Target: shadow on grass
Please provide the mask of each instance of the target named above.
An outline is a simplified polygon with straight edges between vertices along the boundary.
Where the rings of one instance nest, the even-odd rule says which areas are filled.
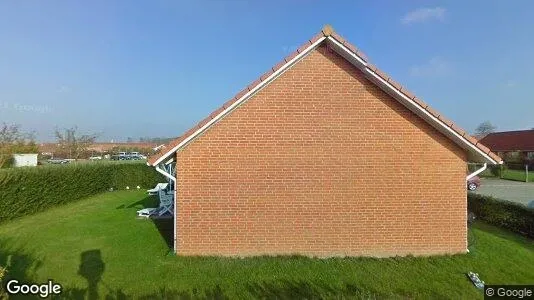
[[[167,288],[163,286],[156,290],[149,291],[145,294],[137,295],[132,295],[119,288],[110,287],[102,278],[106,270],[105,255],[98,249],[90,249],[80,253],[80,261],[77,274],[73,274],[72,277],[79,276],[85,279],[87,287],[70,287],[63,285],[61,295],[52,295],[50,299],[86,299],[90,300],[99,299],[113,300],[140,299],[231,299],[220,285],[209,287],[193,287],[187,290],[176,290]],[[319,283],[302,280],[276,280],[245,284],[243,288],[247,298],[258,299],[311,299],[355,297],[372,299],[377,298],[376,294],[359,288],[354,285],[349,284],[339,287],[331,286],[325,283]],[[11,261],[8,278],[28,283],[42,283],[34,276],[41,263],[30,255],[17,254],[0,250],[0,264],[5,265],[9,256]],[[13,295],[11,299],[39,299],[38,296],[31,296]]]
[[[166,244],[169,248],[169,250],[172,250],[174,246],[174,221],[173,217],[168,219],[151,219],[158,230],[161,236],[164,240]]]
[[[173,238],[174,233],[173,227],[174,225],[173,218],[162,218],[160,219],[149,219],[153,222],[169,249],[173,249],[174,237]],[[135,202],[128,205],[123,204],[115,208],[117,209],[140,208],[138,209],[149,208],[155,208],[159,206],[159,198],[155,195],[150,195],[152,196],[147,196],[140,200]]]
[[[35,273],[42,265],[42,261],[34,258],[33,255],[25,253],[26,251],[20,247],[16,248],[12,248],[8,245],[13,245],[14,241],[10,239],[0,239],[0,266],[1,266],[7,269],[7,273],[1,284],[3,285],[10,280],[15,279],[24,282],[31,282]]]
[[[232,293],[230,296],[224,286],[216,285],[208,287],[195,285],[194,278],[189,289],[183,290],[168,289],[163,281],[160,288],[149,287],[146,293],[132,295],[122,289],[110,286],[102,279],[106,269],[105,254],[98,249],[90,249],[80,253],[80,260],[77,274],[72,274],[72,277],[84,278],[86,282],[86,287],[71,287],[63,285],[61,295],[52,295],[50,299],[105,299],[109,300],[138,299],[228,299],[238,297]],[[396,295],[390,293],[373,290],[351,283],[322,282],[313,280],[289,279],[244,282],[239,296],[254,299],[332,299],[355,298],[376,299],[389,298]],[[6,252],[6,240],[0,243],[0,265],[5,265],[9,256],[11,262],[8,269],[9,274],[8,278],[16,279],[22,282],[33,283],[42,283],[40,279],[36,279],[35,273],[42,264],[30,255],[19,254],[19,250]],[[12,296],[11,299],[39,299],[37,296],[33,297]],[[444,295],[430,293],[438,298],[443,298]],[[414,295],[404,294],[409,299]],[[236,290],[235,286],[230,289]],[[144,284],[141,282],[133,284]]]
[[[509,230],[485,223],[484,221],[476,221],[473,228],[477,230],[493,236],[493,238],[499,238],[507,241],[514,244],[515,246],[522,247],[529,250],[534,251],[534,240]],[[475,235],[474,231],[469,233]]]
[[[105,264],[102,259],[100,250],[96,249],[82,252],[80,256],[80,264],[78,274],[79,275],[85,278],[88,284],[87,293],[88,294],[87,299],[90,300],[95,300],[99,298],[98,293],[98,285],[105,270]]]
[[[85,288],[62,286],[61,294],[57,295],[50,295],[49,299],[74,299],[87,300],[104,299],[108,300],[151,299],[229,299],[218,285],[213,288],[195,289],[183,291],[179,291],[162,287],[158,290],[150,292],[144,295],[129,295],[121,289],[116,289],[107,285],[102,279],[106,265],[104,261],[103,255],[99,249],[92,249],[80,253],[80,262],[77,274],[72,274],[73,277],[78,276],[82,277],[86,280],[87,284]],[[31,255],[23,254],[23,249],[19,248],[11,250],[8,246],[11,244],[9,240],[0,240],[0,266],[7,266],[8,273],[1,283],[3,287],[10,279],[15,279],[22,283],[26,283],[30,284],[35,283],[39,284],[43,282],[35,277],[35,273],[41,265],[41,261],[36,259]],[[42,299],[37,295],[10,295],[8,299]]]
[[[51,297],[53,299],[148,299],[227,299],[237,297],[233,293],[229,295],[230,290],[235,291],[235,287],[217,285],[196,287],[195,278],[190,283],[190,288],[183,290],[176,290],[165,287],[166,283],[162,282],[160,287],[148,286],[146,293],[132,295],[120,288],[116,288],[107,284],[102,279],[106,270],[105,255],[100,249],[90,249],[80,253],[80,260],[78,270],[72,277],[84,278],[87,286],[81,287],[75,287],[63,286],[62,294]],[[236,283],[242,285],[240,296],[253,299],[293,299],[354,298],[377,299],[399,296],[413,299],[414,295],[410,292],[402,291],[388,291],[376,290],[371,286],[361,286],[351,282],[325,282],[320,280],[292,278],[254,281],[245,277],[245,282]],[[21,248],[12,247],[14,240],[0,239],[0,265],[9,265],[7,278],[16,279],[23,282],[43,283],[36,280],[35,273],[41,265],[41,261],[26,252]],[[515,242],[515,235],[495,227],[477,222],[475,226],[476,231],[492,234],[509,241]],[[164,233],[172,233],[172,219],[153,220],[158,223]],[[443,298],[447,295],[440,294],[436,291],[425,291],[425,294],[431,298]],[[534,247],[533,243],[529,241],[529,246]],[[131,285],[144,284],[140,282]],[[528,239],[520,238],[519,239],[528,241]],[[399,258],[404,261],[408,258]],[[15,299],[23,297],[11,297]]]
[[[146,197],[140,200],[135,202],[128,205],[123,204],[115,208],[117,209],[138,208],[142,209],[145,208],[158,207],[158,200],[157,196],[146,196]]]

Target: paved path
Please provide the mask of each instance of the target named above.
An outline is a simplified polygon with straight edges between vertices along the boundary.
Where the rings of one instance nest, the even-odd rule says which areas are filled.
[[[517,202],[526,205],[531,201],[534,201],[534,183],[530,182],[529,183],[514,181],[504,180],[500,179],[482,178],[481,181],[481,186],[476,191],[476,193],[487,195],[506,200]]]

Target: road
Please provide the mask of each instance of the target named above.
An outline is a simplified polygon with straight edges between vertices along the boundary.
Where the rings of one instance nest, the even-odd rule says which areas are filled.
[[[522,182],[488,178],[481,178],[481,185],[476,191],[476,193],[493,196],[493,197],[511,201],[527,205],[530,201],[534,201],[534,183],[529,182],[529,183]]]

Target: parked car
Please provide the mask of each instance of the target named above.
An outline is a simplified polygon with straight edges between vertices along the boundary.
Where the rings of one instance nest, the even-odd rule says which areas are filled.
[[[125,152],[119,152],[117,156],[116,157],[117,160],[128,160],[130,159],[129,155]]]
[[[53,158],[46,161],[51,164],[65,164],[69,163],[69,161],[65,159],[55,158]]]
[[[88,158],[90,159],[88,160],[102,160],[102,156],[92,156]]]
[[[479,177],[478,176],[474,176],[474,177],[468,180],[467,183],[467,189],[470,191],[474,191],[481,185],[481,181]]]
[[[137,152],[131,152],[127,154],[128,159],[133,160],[138,160],[139,158],[139,153]]]

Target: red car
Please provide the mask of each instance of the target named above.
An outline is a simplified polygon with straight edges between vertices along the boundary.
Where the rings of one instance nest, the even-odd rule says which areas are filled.
[[[467,188],[469,191],[473,191],[477,189],[481,184],[481,181],[479,177],[478,176],[474,176],[474,177],[468,180],[467,183]]]

